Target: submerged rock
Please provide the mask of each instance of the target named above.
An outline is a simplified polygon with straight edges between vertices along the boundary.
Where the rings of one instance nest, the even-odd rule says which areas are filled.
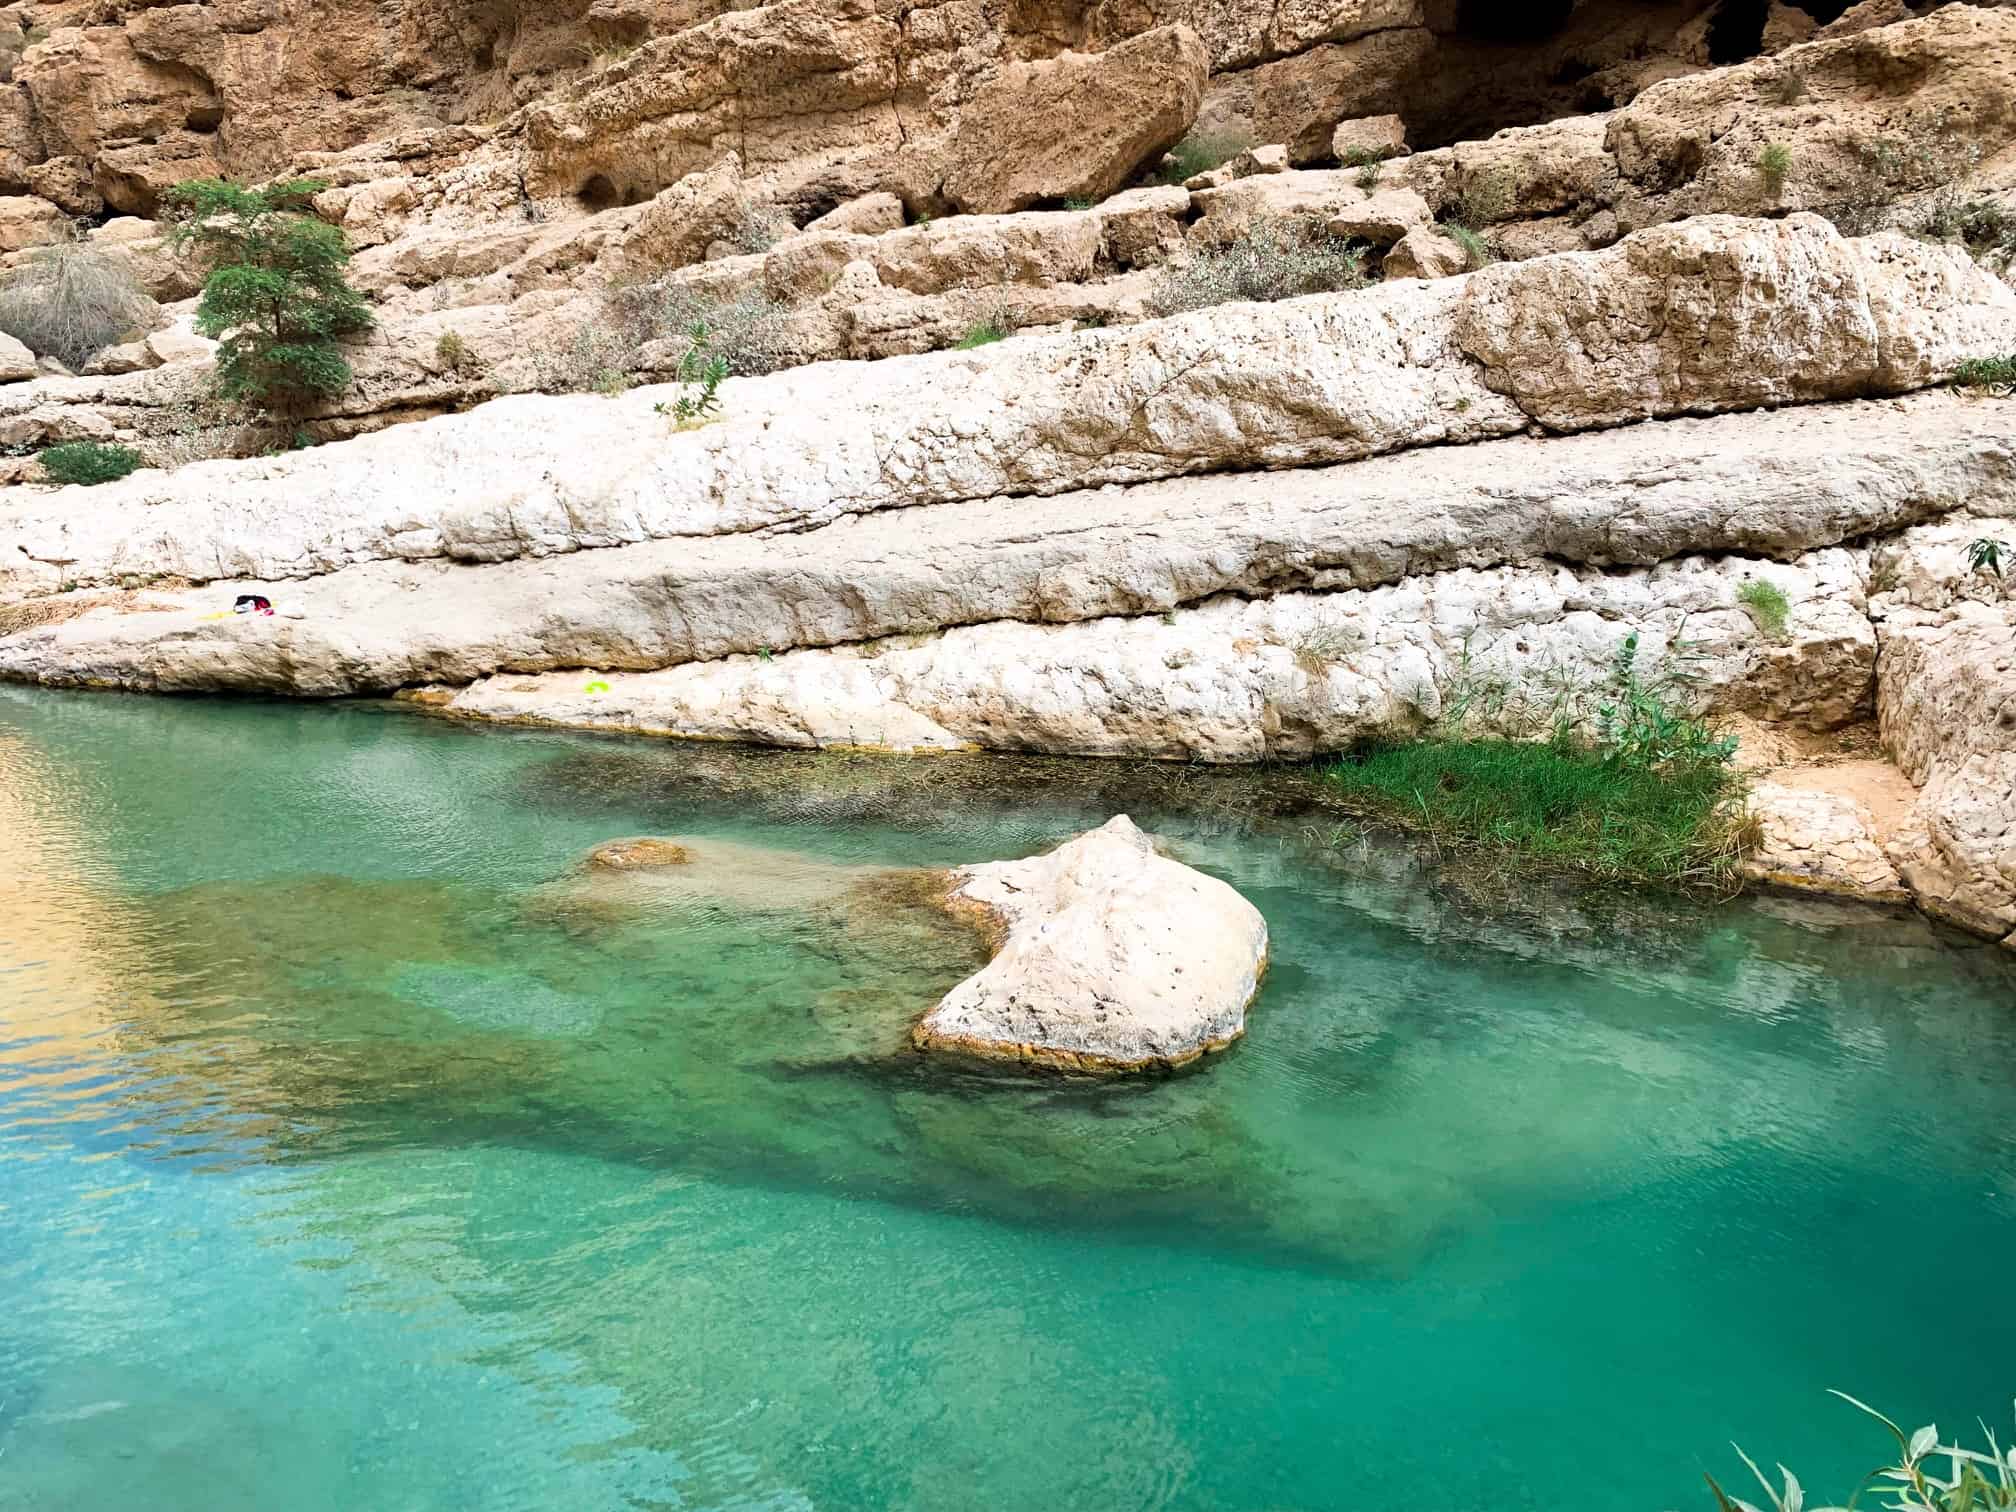
[[[682,843],[655,837],[641,837],[604,842],[588,854],[585,864],[591,869],[624,871],[690,864],[693,858],[690,849]]]
[[[1226,1047],[1245,1032],[1245,1014],[1266,965],[1268,933],[1260,913],[1229,886],[1158,854],[1148,838],[1124,814],[1042,856],[959,869],[945,906],[980,922],[998,944],[992,962],[948,993],[912,1033],[917,1048],[1101,1073],[1175,1068]]]

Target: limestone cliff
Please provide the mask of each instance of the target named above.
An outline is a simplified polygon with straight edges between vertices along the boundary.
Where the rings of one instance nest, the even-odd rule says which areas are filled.
[[[1884,812],[1784,773],[1760,789],[1760,877],[1904,896],[1987,935],[2016,940],[2016,778],[2004,715],[2016,702],[2016,610],[1965,552],[2016,514],[2007,395],[1939,393],[1966,364],[2016,355],[2016,10],[1969,6],[1571,3],[1508,9],[1428,0],[1322,0],[1265,9],[1201,0],[568,1],[550,4],[49,1],[0,8],[13,76],[0,90],[0,252],[15,271],[87,221],[85,246],[133,271],[161,312],[71,375],[30,350],[1,350],[0,675],[63,685],[324,695],[407,692],[455,715],[804,745],[1018,749],[1232,761],[1318,753],[1425,730],[1477,678],[1515,692],[1491,716],[1516,735],[1546,683],[1597,677],[1624,640],[1693,657],[1704,708],[1792,743],[1875,721],[1901,794]],[[379,326],[350,352],[357,383],[311,421],[316,450],[252,457],[206,414],[211,348],[189,330],[194,282],[148,219],[161,188],[195,173],[321,176],[316,212],[349,231]],[[36,449],[80,437],[135,445],[152,466],[94,491],[37,487]],[[711,424],[671,414],[694,318],[731,331],[736,366]],[[1741,607],[1760,580],[1787,606],[1775,629]],[[275,618],[217,618],[241,590],[273,598]]]

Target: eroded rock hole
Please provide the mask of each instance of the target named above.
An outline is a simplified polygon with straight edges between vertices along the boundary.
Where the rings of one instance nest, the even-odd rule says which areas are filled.
[[[598,212],[614,208],[621,203],[621,197],[612,180],[605,175],[597,174],[589,178],[577,192],[576,198],[583,206],[591,211]]]

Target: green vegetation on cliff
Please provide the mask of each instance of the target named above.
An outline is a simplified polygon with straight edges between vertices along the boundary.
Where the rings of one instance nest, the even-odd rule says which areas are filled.
[[[310,201],[327,186],[314,179],[289,180],[249,190],[213,178],[180,183],[163,197],[172,225],[169,239],[178,252],[191,252],[208,270],[195,325],[200,334],[218,339],[217,396],[278,420],[292,418],[349,388],[353,373],[338,343],[371,327],[372,318],[362,296],[343,277],[350,255],[343,231],[314,217]]]

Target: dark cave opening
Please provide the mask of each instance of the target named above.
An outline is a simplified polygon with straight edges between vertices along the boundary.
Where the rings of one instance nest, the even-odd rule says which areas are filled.
[[[1456,29],[1463,34],[1487,41],[1514,43],[1528,43],[1544,40],[1559,31],[1566,23],[1575,9],[1575,0],[1536,0],[1522,5],[1506,5],[1500,0],[1460,0]]]
[[[1707,36],[1709,59],[1712,64],[1719,66],[1737,63],[1756,56],[1761,49],[1770,9],[1769,0],[1724,0],[1710,20]]]

